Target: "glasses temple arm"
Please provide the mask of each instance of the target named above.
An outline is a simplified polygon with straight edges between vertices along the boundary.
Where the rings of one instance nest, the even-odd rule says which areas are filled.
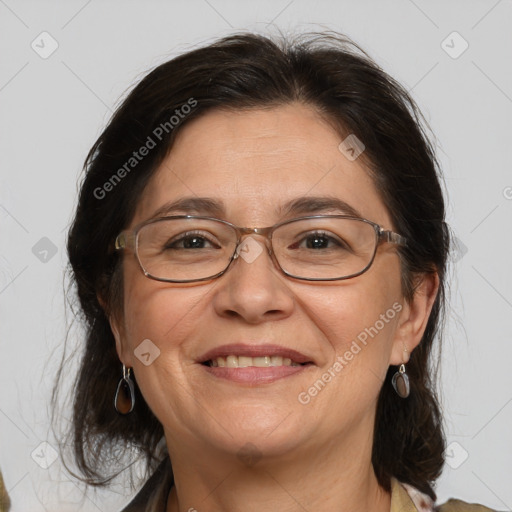
[[[115,241],[115,250],[126,249],[130,249],[134,248],[135,244],[135,236],[133,232],[122,231],[117,237]]]
[[[405,246],[407,245],[407,239],[399,234],[392,231],[386,230],[381,229],[379,232],[380,239],[386,242],[394,243]]]

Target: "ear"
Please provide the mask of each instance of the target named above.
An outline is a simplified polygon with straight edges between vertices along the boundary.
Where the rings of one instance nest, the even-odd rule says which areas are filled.
[[[115,314],[109,311],[103,298],[98,293],[97,298],[106,316],[108,317],[111,330],[115,339],[116,351],[121,362],[128,367],[132,367],[131,361],[127,354],[126,348],[123,339],[125,339],[124,333],[125,331],[122,318]]]
[[[439,287],[439,277],[437,272],[419,275],[413,297],[410,303],[405,303],[399,319],[398,327],[395,332],[390,361],[389,365],[399,365],[403,363],[407,363],[413,350],[417,347],[421,340],[427,324]]]

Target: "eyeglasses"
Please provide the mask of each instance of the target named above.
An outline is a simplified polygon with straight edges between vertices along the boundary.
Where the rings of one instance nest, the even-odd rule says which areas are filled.
[[[133,230],[125,230],[118,235],[115,242],[115,250],[130,249],[134,252],[142,270],[147,277],[159,281],[178,283],[204,281],[216,278],[225,273],[234,261],[241,257],[251,264],[263,251],[261,246],[251,235],[264,236],[268,241],[268,253],[277,267],[288,277],[308,281],[331,281],[347,279],[358,276],[369,269],[374,260],[378,245],[385,242],[406,246],[406,239],[397,233],[385,230],[377,224],[365,219],[341,215],[319,215],[303,217],[285,221],[270,227],[258,228],[242,228],[223,220],[202,216],[182,215],[152,219],[139,225]]]

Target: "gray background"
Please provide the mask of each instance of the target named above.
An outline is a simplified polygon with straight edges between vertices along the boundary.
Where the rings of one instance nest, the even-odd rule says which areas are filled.
[[[2,157],[0,191],[0,350],[0,467],[13,502],[13,511],[111,511],[129,501],[129,492],[120,485],[112,492],[86,494],[64,471],[60,460],[54,460],[54,442],[48,420],[50,393],[68,323],[65,315],[62,274],[66,263],[65,236],[76,198],[77,181],[84,157],[108,119],[120,96],[149,68],[200,43],[243,28],[263,32],[277,26],[284,32],[329,28],[346,33],[371,54],[381,66],[409,89],[433,128],[446,181],[449,223],[459,239],[459,249],[452,254],[450,305],[444,343],[441,381],[449,447],[447,463],[437,489],[441,501],[454,496],[502,510],[512,510],[512,435],[512,337],[510,333],[512,313],[511,227],[512,213],[511,131],[512,99],[512,4],[511,0],[449,1],[404,0],[384,1],[329,1],[281,0],[241,2],[216,0],[167,1],[44,1],[0,0],[0,153]],[[49,57],[53,43],[46,30],[59,46]],[[61,420],[65,424],[70,411],[64,412]],[[80,336],[73,330],[71,344]]]

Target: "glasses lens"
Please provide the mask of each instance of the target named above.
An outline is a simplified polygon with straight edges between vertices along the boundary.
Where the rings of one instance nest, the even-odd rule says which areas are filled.
[[[292,276],[309,279],[338,279],[360,273],[371,263],[375,252],[377,240],[377,234],[373,225],[361,220],[327,217],[294,221],[283,225],[275,230],[272,239],[272,244],[276,258],[284,271]]]
[[[197,219],[164,219],[143,226],[138,233],[137,248],[137,254],[141,265],[147,274],[154,278],[175,281],[183,281],[203,279],[213,276],[224,270],[228,265],[236,246],[236,233],[230,226],[220,222],[195,218]]]

